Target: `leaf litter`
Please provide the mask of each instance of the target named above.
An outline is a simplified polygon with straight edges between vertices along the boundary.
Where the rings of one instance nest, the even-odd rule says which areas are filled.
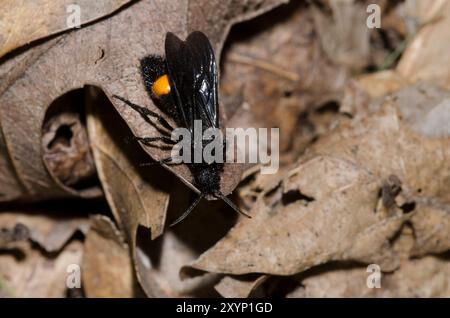
[[[424,1],[379,2],[384,17],[382,30],[367,30],[365,23],[367,1],[315,1],[311,3],[253,0],[240,3],[217,1],[142,1],[129,3],[122,1],[100,5],[84,18],[81,29],[69,33],[54,19],[32,36],[24,32],[28,26],[18,24],[0,34],[0,182],[0,200],[5,205],[0,211],[0,296],[65,297],[70,296],[107,297],[166,296],[251,297],[280,295],[284,297],[412,297],[449,296],[448,282],[449,218],[449,102],[447,66],[449,1],[438,1],[424,14]],[[166,31],[176,32],[181,38],[197,28],[209,35],[221,64],[221,116],[228,127],[280,127],[281,169],[274,175],[261,175],[259,165],[227,165],[221,186],[225,195],[234,191],[233,199],[253,216],[250,220],[234,216],[221,202],[202,202],[192,217],[174,229],[165,228],[166,220],[174,219],[191,200],[192,176],[184,165],[176,167],[140,166],[167,156],[166,149],[140,146],[129,141],[131,136],[156,136],[157,130],[125,106],[109,98],[116,93],[159,113],[143,88],[138,68],[139,58],[151,53],[160,54]],[[382,290],[366,288],[366,264],[379,264],[383,275]],[[81,264],[83,290],[66,290],[67,265]],[[70,200],[97,201],[80,215],[65,209]],[[45,200],[57,200],[58,208],[28,209]],[[49,15],[65,2],[61,1],[45,12]],[[63,110],[54,115],[59,102]],[[108,204],[96,209],[98,201]]]

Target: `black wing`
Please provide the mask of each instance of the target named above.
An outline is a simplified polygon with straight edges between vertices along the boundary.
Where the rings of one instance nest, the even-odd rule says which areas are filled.
[[[210,42],[203,32],[196,31],[191,33],[188,37],[186,41],[187,44],[194,56],[194,65],[195,79],[194,84],[195,88],[194,93],[196,102],[206,114],[211,125],[214,127],[218,128],[219,124],[218,109],[218,74],[214,52]]]
[[[181,40],[171,32],[166,35],[165,50],[169,76],[171,83],[174,98],[180,113],[180,117],[186,128],[193,130],[194,120],[202,120],[204,128],[213,127],[219,128],[218,103],[218,75],[214,53],[211,45],[206,35],[198,31],[190,33],[185,42]]]

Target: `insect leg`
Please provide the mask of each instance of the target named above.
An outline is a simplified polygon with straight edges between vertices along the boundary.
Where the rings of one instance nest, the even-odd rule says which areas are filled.
[[[198,204],[204,196],[203,194],[200,194],[186,211],[178,218],[173,222],[170,224],[170,228],[171,227],[177,224],[186,218],[193,210]]]
[[[248,217],[246,218],[251,218],[251,216],[247,214],[242,211],[229,199],[225,196],[219,192],[218,192],[213,195],[220,199],[221,199],[234,210],[238,213],[242,215]]]
[[[169,138],[165,136],[151,137],[139,137],[133,136],[132,138],[139,141],[148,146],[157,146],[152,142],[158,141],[162,141],[168,144],[175,144],[176,142]],[[140,164],[140,166],[146,166],[153,165],[159,163],[159,164],[176,165],[183,163],[181,162],[173,162],[173,158],[172,157],[168,157],[158,161]],[[162,148],[164,147],[159,147]]]
[[[146,145],[151,146],[155,145],[151,143],[158,141],[162,141],[166,143],[167,144],[171,144],[173,145],[177,143],[170,138],[166,136],[148,137],[138,137],[134,136],[133,139],[141,142]]]
[[[132,108],[140,114],[148,122],[153,124],[153,123],[150,119],[150,117],[156,118],[160,123],[165,128],[171,131],[172,130],[174,129],[162,116],[142,106],[135,104],[128,100],[124,98],[117,95],[113,95],[112,97],[120,100]]]

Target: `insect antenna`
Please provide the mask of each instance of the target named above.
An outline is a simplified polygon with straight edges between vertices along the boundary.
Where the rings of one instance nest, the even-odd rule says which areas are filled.
[[[229,199],[221,193],[220,192],[216,192],[214,195],[215,197],[220,199],[222,200],[229,206],[238,213],[248,218],[251,218],[251,216],[247,214],[242,211]]]
[[[187,217],[193,210],[203,198],[205,196],[202,194],[200,194],[186,211],[179,217],[173,222],[169,225],[171,227],[179,223]]]

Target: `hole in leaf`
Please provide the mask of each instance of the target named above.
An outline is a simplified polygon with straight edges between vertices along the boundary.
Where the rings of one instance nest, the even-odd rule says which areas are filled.
[[[48,145],[48,149],[52,149],[58,144],[60,144],[66,147],[69,147],[73,136],[73,133],[70,125],[64,124],[58,128],[53,139]]]
[[[286,92],[285,90],[283,94],[284,96],[284,97],[288,98],[292,96],[293,94],[294,93],[290,90],[286,90]]]
[[[338,112],[340,108],[340,104],[336,101],[332,101],[328,102],[319,107],[316,111],[316,113],[321,114],[330,113],[336,113]]]
[[[283,194],[282,198],[282,202],[284,205],[288,205],[300,200],[305,202],[307,204],[316,200],[312,197],[305,195],[298,190],[291,190]]]
[[[403,212],[404,213],[406,214],[411,212],[415,210],[416,206],[416,203],[414,202],[408,202],[404,204],[400,207]]]

